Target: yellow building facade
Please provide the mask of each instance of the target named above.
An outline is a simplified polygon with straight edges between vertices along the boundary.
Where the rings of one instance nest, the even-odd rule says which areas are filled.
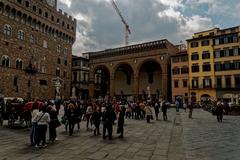
[[[213,36],[217,31],[217,29],[213,29],[207,31],[196,33],[194,34],[192,39],[187,40],[188,44],[189,68],[189,86],[191,100],[197,102],[202,100],[206,98],[210,98],[212,99],[216,98],[216,91],[214,87],[215,85],[214,61],[213,42]]]
[[[191,99],[196,102],[201,101],[207,98],[211,98],[213,100],[223,100],[229,102],[238,103],[240,95],[240,49],[239,45],[240,27],[234,27],[232,28],[222,29],[216,28],[206,31],[195,33],[191,39],[187,40],[188,45],[189,69],[189,82],[190,86],[189,88]]]

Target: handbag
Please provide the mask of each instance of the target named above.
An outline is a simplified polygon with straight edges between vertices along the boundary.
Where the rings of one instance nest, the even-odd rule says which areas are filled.
[[[60,125],[61,127],[61,124],[59,120],[58,119],[54,119],[50,121],[50,125],[51,125],[55,128],[59,127]]]

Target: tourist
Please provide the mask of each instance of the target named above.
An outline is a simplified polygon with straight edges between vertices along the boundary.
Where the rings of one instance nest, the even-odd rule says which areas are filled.
[[[218,102],[217,103],[216,110],[217,120],[218,122],[222,122],[223,118],[223,105],[220,101]]]
[[[159,110],[160,106],[159,103],[156,101],[154,105],[155,114],[156,118],[157,121],[158,119]]]
[[[58,112],[55,105],[54,104],[50,104],[48,108],[48,112],[50,116],[49,131],[49,143],[53,143],[57,138],[56,128],[60,126],[61,125],[58,119]]]
[[[142,119],[145,119],[146,115],[145,106],[145,102],[143,102],[139,104],[140,110],[140,114]]]
[[[131,114],[133,120],[134,118],[134,117],[136,114],[135,110],[136,106],[136,103],[135,102],[131,102],[130,108],[131,106]]]
[[[37,122],[38,128],[37,130],[38,134],[38,141],[36,146],[34,147],[44,147],[48,146],[46,144],[46,138],[47,126],[50,121],[50,115],[46,112],[47,110],[47,106],[45,105],[40,109],[42,110],[38,113],[37,114],[34,118],[33,122]]]
[[[124,107],[126,108],[126,118],[129,118],[130,120],[131,116],[131,105],[126,102]]]
[[[80,129],[80,124],[82,117],[83,113],[82,112],[82,105],[79,103],[81,102],[77,103],[76,110],[76,120],[78,131],[79,133]]]
[[[145,106],[145,111],[147,118],[146,116],[147,123],[150,123],[150,119],[153,119],[152,114],[152,112],[149,101]]]
[[[74,126],[76,122],[76,115],[75,111],[76,107],[74,102],[72,100],[69,105],[68,103],[67,120],[68,118],[69,132],[69,136],[72,136],[73,134]]]
[[[180,104],[178,100],[177,99],[175,103],[176,107],[176,112],[179,112]]]
[[[100,126],[101,118],[101,113],[100,108],[98,105],[94,110],[91,117],[91,121],[92,121],[95,127],[94,131],[94,135],[101,135],[99,127]]]
[[[38,140],[37,136],[38,138],[37,126],[37,122],[34,121],[34,119],[37,115],[39,112],[38,106],[36,105],[32,105],[32,110],[31,114],[32,118],[32,125],[30,138],[31,142],[31,146],[32,144],[33,146],[37,145]]]
[[[163,120],[166,121],[167,121],[168,117],[167,116],[167,112],[168,106],[166,102],[164,101],[162,102],[162,106]]]
[[[188,106],[189,110],[189,116],[187,117],[192,118],[193,108],[194,104],[193,103],[191,104],[190,102]]]
[[[90,119],[93,112],[93,108],[91,103],[89,103],[86,110],[86,116],[85,114],[87,122],[86,125],[86,129],[89,130],[89,121],[92,128],[92,123],[91,119]]]
[[[125,112],[126,110],[125,105],[122,105],[120,109],[120,111],[118,117],[118,126],[117,133],[120,134],[119,138],[123,138],[124,126],[124,122]]]
[[[103,139],[106,139],[106,129],[108,133],[108,137],[111,141],[112,137],[113,124],[116,119],[116,115],[111,105],[108,105],[103,113],[102,122],[103,120]]]

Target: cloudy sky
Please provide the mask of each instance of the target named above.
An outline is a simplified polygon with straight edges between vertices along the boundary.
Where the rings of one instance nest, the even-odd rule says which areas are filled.
[[[239,0],[115,0],[124,17],[130,26],[131,32],[130,39],[129,37],[130,44],[162,39],[167,39],[177,45],[181,40],[183,41],[191,37],[194,32],[205,30],[215,27],[223,28],[240,25],[240,18],[239,14],[240,2]],[[81,53],[100,50],[117,47],[124,45],[124,27],[109,0],[58,0],[58,8],[61,8],[65,12],[69,13],[78,20],[77,27],[77,39],[72,50],[74,55],[81,55]]]

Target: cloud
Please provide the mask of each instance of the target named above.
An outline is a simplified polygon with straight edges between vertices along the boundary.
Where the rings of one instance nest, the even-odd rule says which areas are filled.
[[[227,0],[229,1],[221,0],[115,0],[123,16],[129,25],[132,32],[129,38],[130,44],[138,43],[148,41],[162,39],[167,39],[173,43],[177,44],[181,40],[189,39],[194,33],[212,28],[216,26],[223,28],[238,25],[240,21],[240,17],[236,14],[239,10],[240,4],[239,0]],[[63,11],[68,13],[77,19],[77,26],[76,41],[73,47],[73,55],[81,55],[81,53],[122,46],[124,45],[124,26],[112,5],[110,0],[59,0],[58,7],[62,9]]]
[[[61,3],[65,5],[69,8],[71,7],[72,1],[73,0],[59,0],[60,2]]]
[[[198,32],[205,30],[207,30],[214,27],[211,18],[206,17],[202,17],[198,15],[192,15],[194,16],[185,18],[183,22],[180,26],[178,32],[178,34],[186,37],[189,36],[191,36],[193,33]]]

